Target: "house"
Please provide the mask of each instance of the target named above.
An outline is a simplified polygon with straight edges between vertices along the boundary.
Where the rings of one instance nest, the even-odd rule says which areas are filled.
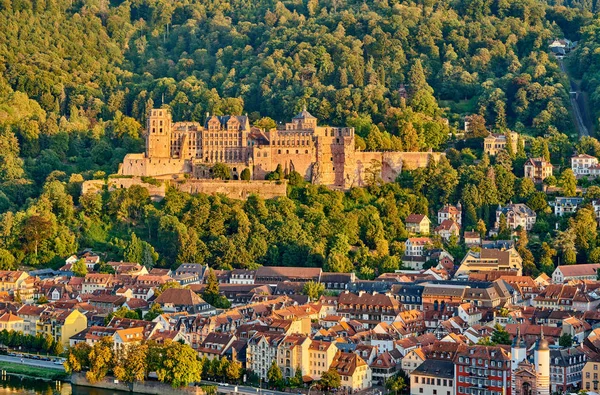
[[[463,236],[465,245],[468,247],[478,246],[481,245],[481,237],[479,233],[478,232],[470,231],[465,231]]]
[[[239,269],[233,269],[231,273],[229,281],[230,284],[254,284],[256,272],[255,270]]]
[[[510,137],[512,150],[513,152],[517,152],[518,148],[518,143],[519,135],[515,132],[510,132],[506,134],[497,134],[493,133],[484,139],[484,152],[491,156],[495,156],[501,151],[506,149],[507,141],[507,135]]]
[[[522,259],[514,247],[506,250],[494,249],[482,249],[478,251],[469,250],[463,260],[454,277],[467,277],[472,273],[501,270],[510,271],[514,275],[522,275]]]
[[[21,286],[24,281],[29,277],[28,273],[24,271],[6,271],[2,270],[4,271],[0,271],[0,292],[8,292],[8,294],[13,295]]]
[[[223,333],[211,332],[198,347],[197,351],[200,357],[206,357],[210,360],[217,358],[218,359],[222,358],[228,348],[232,345],[236,338],[233,334],[229,333]]]
[[[322,272],[321,268],[299,267],[288,267],[266,266],[262,266],[256,270],[254,284],[266,284],[276,286],[278,283],[287,281],[292,282],[299,282],[303,283],[308,282],[320,282]]]
[[[340,388],[348,392],[353,392],[363,390],[372,387],[372,374],[371,369],[365,360],[355,353],[338,352],[333,361],[330,368],[337,371],[341,378],[341,384]]]
[[[571,168],[576,177],[581,177],[590,175],[590,168],[598,165],[598,159],[593,156],[585,154],[579,154],[571,157]]]
[[[407,239],[405,243],[405,255],[410,256],[424,256],[425,252],[426,246],[430,246],[434,244],[431,239],[427,237],[413,237]]]
[[[549,47],[552,52],[558,55],[563,55],[575,48],[575,43],[567,39],[562,38],[564,39],[555,39],[550,43]]]
[[[600,264],[596,263],[590,264],[559,265],[552,274],[552,282],[555,284],[560,284],[575,280],[597,280],[598,276],[598,269],[600,269]]]
[[[111,274],[93,273],[88,273],[84,278],[82,286],[82,293],[92,293],[97,290],[101,290],[109,288],[109,286],[115,277]]]
[[[431,222],[427,216],[422,214],[411,214],[406,218],[405,223],[406,229],[409,233],[416,234],[428,235],[430,231],[430,226]]]
[[[445,241],[449,241],[452,236],[459,236],[460,227],[454,220],[450,219],[446,219],[438,226],[434,229],[434,233],[438,235]]]
[[[438,219],[437,221],[439,225],[446,220],[452,220],[457,223],[459,227],[462,225],[462,206],[460,202],[455,206],[446,204],[438,211]]]
[[[309,371],[309,349],[311,344],[311,340],[307,335],[293,334],[285,337],[283,341],[278,344],[277,351],[277,356],[278,364],[285,379],[290,379],[296,374],[296,370],[300,369],[301,372],[305,372]]]
[[[20,317],[14,314],[13,315],[10,311],[5,313],[0,316],[0,331],[5,330],[9,331],[24,332],[24,320]]]
[[[338,351],[338,348],[334,342],[319,340],[312,340],[309,349],[309,367],[305,374],[310,376],[315,380],[320,379],[322,374],[327,371],[330,367]]]
[[[424,264],[428,259],[429,248],[433,246],[433,241],[428,237],[411,237],[405,241],[405,252],[401,259],[404,267],[416,270],[422,270]]]
[[[537,217],[536,213],[524,204],[513,204],[511,203],[503,207],[499,205],[496,211],[496,217],[495,228],[499,230],[500,226],[501,215],[503,214],[506,219],[506,224],[508,228],[514,230],[520,227],[524,228],[528,231],[532,229],[536,221]]]
[[[600,356],[595,356],[592,358],[587,360],[583,368],[582,375],[582,382],[581,389],[587,391],[599,392],[600,388]]]
[[[267,332],[263,333],[257,333],[256,335],[249,339],[246,354],[246,365],[248,369],[257,375],[263,380],[267,380],[267,375],[268,371],[271,366],[273,361],[277,359],[277,347],[282,342],[285,337],[285,334],[274,332]]]
[[[582,372],[585,366],[587,359],[586,355],[581,347],[571,347],[566,349],[550,349],[550,356],[551,380],[551,393],[567,393],[572,392],[582,384]]]
[[[129,347],[141,344],[141,342],[145,340],[144,331],[144,327],[132,327],[134,328],[118,329],[113,333],[113,343],[115,350],[120,351],[125,351]]]
[[[535,184],[540,184],[548,177],[553,176],[553,168],[552,164],[547,161],[543,158],[530,158],[525,162],[524,167],[524,177],[531,179]]]
[[[454,395],[454,363],[451,361],[444,361],[429,359],[423,362],[414,370],[410,373],[410,395]]]
[[[61,343],[65,348],[69,346],[69,340],[71,337],[87,328],[87,317],[76,309],[69,310],[46,308],[41,314],[37,323],[36,334],[40,334],[51,337],[57,342]]]
[[[482,393],[493,394],[505,394],[510,395],[511,381],[511,356],[510,352],[503,348],[498,346],[492,346],[472,345],[458,352],[454,359],[455,368],[454,373],[454,380],[455,390],[451,394],[466,394],[479,393],[481,392],[472,392],[472,388],[482,389]]]
[[[551,202],[550,205],[554,207],[554,214],[558,216],[562,216],[565,214],[571,214],[575,213],[578,207],[585,199],[578,197],[557,197],[554,202]]]
[[[368,325],[370,327],[374,327],[382,322],[393,322],[400,311],[400,303],[390,294],[381,294],[377,293],[371,294],[363,292],[356,294],[345,291],[338,296],[337,315],[350,319],[356,320]]]
[[[579,319],[575,317],[569,317],[562,320],[562,334],[565,335],[565,334],[570,335],[574,342],[581,344],[591,330],[590,324],[583,320]]]
[[[209,313],[215,310],[211,305],[207,303],[198,295],[189,289],[168,288],[155,299],[155,303],[159,304],[164,312],[185,312],[197,314],[198,313]]]
[[[374,385],[384,385],[387,380],[394,376],[398,372],[399,364],[402,359],[402,355],[396,350],[391,350],[393,351],[383,353],[376,357],[374,361],[370,364],[372,375],[372,380]]]

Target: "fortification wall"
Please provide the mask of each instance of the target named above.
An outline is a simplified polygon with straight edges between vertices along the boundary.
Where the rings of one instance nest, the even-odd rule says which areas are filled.
[[[264,200],[279,197],[286,196],[287,192],[287,181],[276,182],[272,181],[230,181],[208,180],[187,180],[182,182],[177,182],[173,181],[171,184],[181,191],[194,194],[201,193],[212,195],[221,194],[233,199],[247,199],[249,195],[254,194],[261,196]]]
[[[191,167],[191,163],[189,160],[174,158],[148,158],[143,155],[145,154],[127,154],[124,159],[123,163],[120,167],[119,174],[123,175],[140,177],[143,176],[153,177],[174,174],[189,173],[192,171]]]
[[[166,191],[165,181],[161,182],[160,185],[154,185],[149,183],[143,182],[140,177],[117,177],[106,180],[92,180],[84,181],[82,185],[82,195],[89,192],[94,193],[101,193],[105,186],[109,192],[118,189],[127,189],[134,185],[142,186],[148,190],[150,197],[153,201],[160,201],[165,197]]]

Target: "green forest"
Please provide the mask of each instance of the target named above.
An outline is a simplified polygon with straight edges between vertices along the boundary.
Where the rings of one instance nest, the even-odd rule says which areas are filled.
[[[0,0],[0,269],[11,269],[20,265],[59,267],[70,254],[88,247],[106,254],[105,259],[124,259],[162,266],[176,266],[181,262],[208,263],[218,268],[282,265],[319,266],[332,271],[356,270],[364,279],[399,268],[407,234],[402,221],[411,213],[434,214],[443,204],[461,201],[466,212],[465,228],[484,232],[493,226],[496,205],[522,201],[538,213],[538,223],[530,235],[519,234],[519,248],[525,256],[527,273],[549,270],[558,261],[571,263],[600,260],[593,210],[583,208],[572,218],[556,218],[548,204],[552,198],[522,176],[526,156],[546,157],[557,169],[548,186],[561,186],[563,197],[578,194],[576,186],[586,187],[586,203],[600,197],[595,181],[575,180],[568,167],[570,155],[576,152],[600,156],[600,143],[594,138],[577,139],[569,102],[569,81],[547,46],[553,39],[566,37],[579,43],[567,60],[569,68],[589,94],[591,108],[600,109],[600,20],[594,0],[417,0],[287,0],[133,1]],[[305,105],[323,124],[355,126],[358,147],[367,150],[446,150],[447,158],[424,169],[403,173],[395,183],[382,185],[375,179],[368,188],[339,192],[304,183],[296,178],[290,183],[288,197],[269,201],[254,197],[246,201],[232,201],[223,197],[191,196],[170,189],[162,203],[152,203],[145,189],[133,188],[100,195],[80,195],[82,181],[114,174],[126,153],[143,151],[143,127],[148,108],[164,106],[171,108],[174,119],[202,121],[207,114],[248,114],[252,122],[270,118],[283,123]],[[504,152],[492,159],[480,152],[486,127],[500,134],[512,129],[521,135],[518,152]],[[474,114],[479,129],[458,141],[465,116]],[[445,246],[457,259],[465,254],[464,246],[452,240]],[[593,113],[597,125],[600,113]]]

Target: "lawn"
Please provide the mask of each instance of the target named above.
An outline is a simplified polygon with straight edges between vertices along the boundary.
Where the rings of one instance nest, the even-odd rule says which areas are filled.
[[[3,370],[7,372],[7,374],[15,374],[24,375],[32,377],[40,378],[52,380],[61,380],[67,378],[68,374],[62,371],[54,369],[44,368],[21,364],[12,363],[8,362],[0,361],[0,370]]]

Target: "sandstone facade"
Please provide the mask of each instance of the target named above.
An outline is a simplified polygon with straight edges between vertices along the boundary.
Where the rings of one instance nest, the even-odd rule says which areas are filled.
[[[305,180],[335,188],[345,189],[366,184],[366,180],[375,174],[385,182],[394,181],[403,168],[411,169],[426,166],[429,160],[439,160],[441,153],[425,152],[364,152],[356,150],[354,128],[342,127],[318,126],[316,118],[305,109],[283,127],[267,131],[250,127],[247,116],[209,116],[203,126],[196,122],[173,122],[168,109],[151,109],[148,117],[146,135],[146,152],[142,154],[127,154],[119,171],[120,175],[180,178],[184,174],[189,174],[198,179],[211,179],[211,167],[216,163],[224,163],[230,168],[234,179],[238,179],[244,169],[249,169],[253,180],[262,180],[279,166],[286,172],[297,171]]]

